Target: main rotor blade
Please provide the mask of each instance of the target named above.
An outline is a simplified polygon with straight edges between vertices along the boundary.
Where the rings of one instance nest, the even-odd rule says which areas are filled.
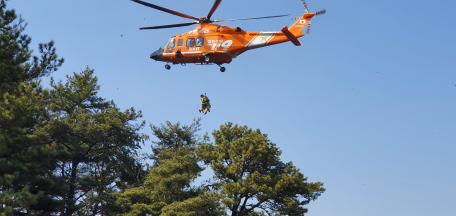
[[[212,15],[215,11],[221,2],[223,0],[216,0],[214,3],[214,4],[207,16],[207,18],[209,21]]]
[[[140,4],[165,12],[178,16],[185,18],[193,19],[199,21],[199,18],[198,18],[181,13],[165,8],[149,3],[139,0],[131,0],[133,1]]]
[[[215,22],[230,21],[244,20],[255,19],[271,18],[279,17],[288,16],[291,14],[286,14],[288,15],[283,15],[271,16],[263,17],[247,18],[237,19],[221,20],[213,20],[210,22]]]
[[[184,23],[178,24],[164,25],[160,26],[144,27],[140,28],[140,30],[153,29],[171,28],[175,27],[190,26],[188,25],[198,24],[198,22],[192,22],[190,23]]]

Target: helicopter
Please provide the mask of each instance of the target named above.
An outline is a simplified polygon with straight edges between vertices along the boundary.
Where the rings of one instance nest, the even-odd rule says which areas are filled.
[[[221,64],[228,64],[236,57],[248,50],[254,49],[291,41],[294,45],[299,46],[303,45],[297,39],[303,36],[302,30],[307,26],[307,34],[309,34],[311,25],[311,19],[316,15],[324,14],[327,10],[322,10],[314,13],[310,13],[304,0],[301,0],[306,13],[299,17],[291,19],[296,21],[290,27],[284,26],[281,31],[271,32],[248,32],[238,27],[232,27],[214,24],[217,22],[243,20],[273,18],[288,16],[289,14],[283,15],[223,20],[211,20],[211,17],[218,7],[222,0],[215,0],[214,4],[206,17],[197,18],[143,1],[139,0],[131,0],[137,3],[165,12],[181,17],[196,20],[192,22],[176,24],[146,27],[139,28],[140,30],[153,29],[158,29],[197,25],[195,29],[184,33],[180,35],[177,34],[169,39],[166,43],[157,50],[150,54],[151,59],[158,61],[166,62],[165,68],[168,70],[171,68],[170,63],[174,64],[180,64],[184,66],[188,63],[193,63],[201,65],[215,64],[219,66],[221,72],[225,72],[226,68]]]

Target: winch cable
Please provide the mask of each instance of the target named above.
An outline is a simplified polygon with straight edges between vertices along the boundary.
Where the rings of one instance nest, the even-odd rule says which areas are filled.
[[[206,94],[207,80],[207,64],[206,67],[206,72],[205,85],[205,94]]]

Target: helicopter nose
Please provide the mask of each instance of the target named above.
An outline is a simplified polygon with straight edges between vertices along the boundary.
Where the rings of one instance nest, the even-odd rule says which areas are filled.
[[[162,59],[162,51],[163,51],[162,49],[158,49],[158,50],[153,52],[153,53],[150,54],[150,58],[155,60],[157,61],[161,61]]]

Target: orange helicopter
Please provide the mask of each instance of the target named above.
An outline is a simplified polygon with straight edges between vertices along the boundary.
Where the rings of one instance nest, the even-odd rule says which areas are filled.
[[[219,66],[221,72],[225,72],[226,68],[221,66],[223,64],[228,64],[239,55],[248,50],[277,44],[290,41],[297,46],[302,45],[297,38],[304,36],[302,31],[307,24],[307,34],[309,34],[312,17],[327,12],[324,10],[314,13],[310,13],[304,0],[301,0],[306,12],[301,17],[293,18],[296,22],[289,28],[285,25],[279,32],[247,32],[240,28],[214,24],[216,22],[269,18],[280,17],[289,15],[284,15],[261,17],[224,20],[211,20],[211,17],[221,2],[221,0],[216,0],[210,11],[206,17],[197,18],[149,3],[139,0],[131,0],[140,4],[178,16],[185,18],[197,20],[193,22],[140,28],[140,30],[169,28],[186,26],[198,24],[196,28],[183,34],[171,37],[164,45],[150,55],[150,59],[166,62],[165,68],[169,70],[171,67],[168,63],[185,65],[188,63],[192,63],[204,65],[209,64],[215,64]]]

